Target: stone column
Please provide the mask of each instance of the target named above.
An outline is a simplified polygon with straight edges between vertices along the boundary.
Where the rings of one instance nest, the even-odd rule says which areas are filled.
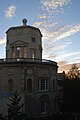
[[[24,47],[22,45],[22,58],[24,58]]]

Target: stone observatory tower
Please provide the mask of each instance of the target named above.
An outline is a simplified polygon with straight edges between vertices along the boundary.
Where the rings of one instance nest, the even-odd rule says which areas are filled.
[[[30,26],[27,25],[27,19],[23,19],[22,22],[23,22],[23,26],[15,27],[11,27],[11,28],[7,30],[6,35],[7,33],[7,38],[6,53],[6,58],[12,58],[16,59],[17,57],[17,59],[30,58],[42,59],[42,43],[41,41],[42,35],[39,29],[34,27]]]
[[[3,94],[6,94],[7,97],[4,96],[4,97],[0,103],[1,103],[0,107],[0,109],[4,99],[5,102],[7,100],[11,92],[12,93],[15,92],[16,89],[21,95],[25,106],[24,105],[24,110],[26,114],[30,117],[38,118],[41,117],[49,116],[58,111],[58,104],[57,78],[57,69],[58,67],[56,62],[49,60],[42,59],[42,36],[41,32],[38,28],[31,26],[30,27],[27,23],[27,19],[23,19],[22,21],[23,25],[22,26],[10,27],[6,32],[6,59],[1,59],[0,62],[0,84],[1,89],[0,89]],[[4,107],[2,107],[1,111],[6,112],[7,107],[3,103]]]

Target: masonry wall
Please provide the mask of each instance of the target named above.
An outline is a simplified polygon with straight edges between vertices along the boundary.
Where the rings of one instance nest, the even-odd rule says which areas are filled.
[[[32,52],[34,52],[35,50],[36,54],[36,58],[38,59],[42,59],[42,42],[40,41],[42,41],[41,37],[42,37],[38,29],[32,28],[33,27],[29,27],[25,26],[27,27],[21,26],[23,27],[17,27],[14,29],[15,28],[10,29],[7,33],[7,43],[6,50],[7,56],[6,54],[7,58],[12,58],[12,47],[16,47],[15,48],[19,46],[20,47],[24,47],[25,45],[26,49],[26,54],[27,52],[26,57],[27,58],[32,58]],[[33,42],[32,43],[32,38],[35,38],[35,41]],[[15,57],[16,59],[16,56]]]
[[[57,67],[56,65],[46,64],[38,63],[40,64],[34,63],[19,63],[21,62],[15,63],[16,62],[12,63],[6,63],[0,64],[0,93],[4,94],[2,99],[0,95],[0,103],[3,104],[1,103],[5,104],[5,102],[3,101],[7,101],[10,96],[6,93],[9,93],[14,92],[16,90],[21,94],[23,94],[23,101],[25,104],[26,112],[30,115],[28,116],[38,117],[42,116],[40,109],[40,99],[45,99],[48,103],[47,107],[48,107],[47,115],[51,115],[55,112],[58,111],[58,107],[57,105],[58,101],[57,94],[58,93],[57,88],[57,75],[56,70],[57,72]],[[40,77],[41,78],[45,78],[48,79],[48,90],[43,91],[39,90],[38,86]],[[32,80],[32,90],[30,93],[27,89],[27,80],[30,79]],[[13,80],[12,87],[14,88],[10,89],[9,86],[9,80]],[[0,110],[2,107],[1,106],[0,104]],[[26,99],[26,103],[25,101]],[[7,105],[3,105],[5,106]],[[52,72],[53,71],[55,72]],[[7,108],[6,109],[7,111]]]

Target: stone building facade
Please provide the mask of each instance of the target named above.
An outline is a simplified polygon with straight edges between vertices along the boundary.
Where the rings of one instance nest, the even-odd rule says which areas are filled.
[[[6,105],[5,104],[8,99],[11,95],[11,93],[15,91],[16,90],[22,95],[23,101],[25,104],[25,111],[29,116],[34,117],[41,117],[46,116],[54,114],[53,113],[58,111],[58,102],[57,75],[57,67],[58,69],[57,63],[53,61],[47,60],[42,59],[42,35],[39,29],[38,28],[27,25],[27,20],[25,19],[23,19],[23,24],[22,26],[12,27],[7,30],[6,35],[6,41],[7,39],[6,46],[6,59],[0,59],[0,112],[2,112],[6,113],[7,109]],[[5,107],[5,111],[4,109]]]

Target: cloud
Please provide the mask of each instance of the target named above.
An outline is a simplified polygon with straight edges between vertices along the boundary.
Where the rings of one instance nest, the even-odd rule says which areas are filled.
[[[45,14],[37,16],[41,19],[45,19],[46,17],[46,15]]]
[[[64,49],[64,48],[69,46],[70,44],[71,46],[71,41],[67,41],[62,43],[63,44],[59,43],[58,42],[58,41],[63,40],[64,40],[64,38],[68,37],[80,31],[80,23],[78,23],[74,25],[68,25],[61,27],[55,31],[52,31],[52,32],[45,29],[42,29],[43,33],[42,31],[43,35],[43,48],[47,50],[44,50],[44,52],[43,57],[46,53],[47,54],[46,57],[47,59],[47,57],[51,59],[54,58],[54,56],[53,58],[54,54],[57,54],[54,52],[57,52],[62,49]],[[67,53],[66,55],[62,56],[64,55],[60,56],[60,54],[58,58],[57,56],[55,60],[63,59],[65,56],[67,57],[72,55],[72,53],[68,53],[70,54]],[[73,54],[75,54],[74,52]]]
[[[39,27],[43,34],[43,40],[46,40],[47,44],[50,45],[55,42],[59,40],[69,36],[79,31],[80,31],[80,23],[73,25],[66,25],[62,27],[59,27],[58,23],[56,22],[55,21],[53,17],[57,12],[57,11],[62,10],[62,8],[70,3],[70,0],[41,0],[42,8],[45,8],[41,10],[44,11],[41,15],[38,15],[38,18],[41,20],[36,22],[35,23],[34,25],[38,27]],[[54,12],[53,14],[54,10],[56,10],[55,13]],[[59,10],[57,9],[59,8]]]
[[[6,43],[6,38],[0,38],[0,44],[2,44]]]
[[[74,60],[78,60],[79,59],[80,61],[80,54],[77,58],[73,58]]]
[[[41,0],[42,10],[42,14],[39,14],[38,17],[40,20],[34,23],[35,26],[39,27],[41,31],[43,34],[43,39],[46,40],[47,44],[52,44],[52,42],[55,42],[59,40],[69,36],[75,33],[80,30],[80,23],[75,25],[66,25],[62,27],[59,27],[58,23],[55,21],[55,17],[54,17],[57,12],[58,11],[62,11],[62,8],[70,3],[70,0]],[[55,10],[55,14],[54,12]]]
[[[55,9],[59,7],[61,7],[68,4],[70,1],[71,0],[42,0],[41,2],[45,8]]]
[[[42,9],[48,13],[50,15],[54,14],[55,12],[55,14],[59,13],[63,13],[63,8],[61,7],[68,5],[70,2],[70,0],[41,0],[42,5]],[[53,11],[53,12],[52,13],[52,11]]]
[[[15,14],[16,10],[16,6],[12,5],[10,6],[5,10],[5,14],[6,18],[12,18]]]
[[[62,72],[63,70],[67,72],[72,67],[72,64],[76,64],[77,66],[80,67],[80,52],[71,52],[71,53],[62,54],[57,56],[57,58],[59,61],[58,61],[58,66],[60,67],[58,69],[59,72]],[[68,58],[68,59],[65,59],[65,58]],[[66,61],[66,60],[68,60]],[[69,59],[70,59],[70,60]],[[64,60],[64,61],[63,61]]]
[[[80,52],[70,52],[66,53],[64,48],[65,48],[72,44],[73,43],[69,40],[65,39],[66,38],[73,35],[78,32],[80,31],[80,22],[78,23],[72,24],[70,25],[66,24],[62,26],[57,22],[60,22],[56,20],[57,15],[59,14],[59,15],[64,13],[64,9],[70,5],[71,1],[72,0],[41,0],[41,14],[38,15],[38,20],[34,25],[38,27],[41,31],[43,35],[43,49],[44,49],[43,53],[43,57],[44,59],[48,59],[48,58],[52,60],[57,61],[57,62],[62,61],[63,65],[62,65],[59,63],[58,62],[59,66],[59,71],[61,68],[62,72],[64,70],[62,69],[67,70],[71,67],[71,64],[68,63],[70,59],[71,63],[75,61],[77,63],[79,61],[78,57],[79,59]],[[67,62],[63,62],[67,59],[69,60]],[[64,51],[64,52],[59,54],[60,51]],[[75,55],[76,57],[78,59],[75,59]]]
[[[41,30],[47,27],[47,28],[51,33],[50,29],[51,31],[51,27],[52,29],[56,24],[57,26],[57,23],[54,16],[55,16],[55,14],[59,13],[60,14],[61,13],[62,14],[63,7],[69,4],[70,2],[70,0],[41,0],[41,11],[42,11],[38,16],[39,21],[37,21],[34,25],[40,28],[41,28]]]
[[[70,65],[71,64],[75,64],[80,63],[80,60],[76,60],[78,61],[74,61],[67,63]]]
[[[63,70],[67,73],[71,68],[73,64],[76,64],[79,68],[80,71],[80,61],[74,62],[63,61],[59,61],[58,64],[58,72],[62,72]]]
[[[51,58],[55,58],[57,56],[54,54],[49,54],[49,56],[46,56],[51,59]]]
[[[80,55],[80,54],[79,50],[78,52],[71,52],[59,55],[57,56],[60,57],[62,58],[60,59],[64,58],[77,55]]]
[[[51,27],[55,27],[53,26],[57,25],[57,22],[47,21],[37,21],[39,22],[35,22],[34,25],[35,26],[41,28],[41,31],[45,32],[43,30],[45,27],[45,29]]]
[[[63,42],[65,43],[61,44],[56,45],[58,44],[54,45],[54,44],[50,46],[49,46],[45,44],[45,47],[43,48],[45,48],[43,56],[43,57],[45,57],[49,59],[53,59],[51,60],[55,59],[55,61],[57,57],[58,59],[58,55],[60,55],[64,53],[64,51],[62,49],[63,49],[68,46],[72,44],[70,41],[65,42],[67,43]],[[45,55],[46,53],[46,56],[44,56]],[[61,49],[61,52],[60,51]]]
[[[52,53],[48,53],[48,51],[46,51],[46,56],[44,52],[44,55],[43,55],[45,58],[50,59],[56,61],[58,63],[58,66],[59,66],[59,71],[66,70],[70,69],[71,65],[75,63],[77,64],[80,63],[80,52],[78,51],[77,52],[69,52],[68,54],[67,52],[63,52],[60,54],[60,53],[52,52]],[[66,61],[66,60],[68,60]],[[45,56],[44,55],[45,55]],[[80,65],[79,65],[80,66]]]
[[[69,41],[63,44],[55,45],[54,45],[48,48],[50,51],[57,51],[61,49],[63,49],[71,44],[71,42]]]
[[[72,35],[77,32],[80,31],[80,23],[78,23],[74,25],[67,25],[61,28],[56,32],[55,36],[54,40],[55,38],[55,42],[56,41],[69,36]],[[53,34],[54,36],[54,33]]]
[[[64,70],[66,72],[70,69],[72,65],[70,63],[69,65],[67,61],[59,61],[58,64],[58,72],[62,72]]]
[[[44,28],[45,29],[41,28],[41,30],[43,34],[43,39],[46,40],[47,40],[48,44],[52,44],[52,42],[55,42],[67,37],[69,37],[69,36],[74,34],[80,31],[80,23],[78,23],[74,25],[66,25],[62,27],[59,28],[58,27],[56,31],[50,30],[52,31],[49,31]],[[44,25],[43,24],[43,26],[44,26]]]

